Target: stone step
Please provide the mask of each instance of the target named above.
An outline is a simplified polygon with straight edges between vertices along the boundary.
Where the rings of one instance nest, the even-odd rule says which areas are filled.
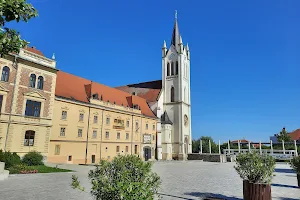
[[[8,170],[4,170],[4,171],[0,173],[0,181],[7,179],[9,175],[9,171]]]
[[[4,162],[0,162],[0,172],[1,174],[4,170],[5,164]]]

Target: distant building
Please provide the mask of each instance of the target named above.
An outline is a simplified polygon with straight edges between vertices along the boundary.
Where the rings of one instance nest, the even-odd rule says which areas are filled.
[[[289,137],[290,136],[292,140],[300,141],[300,129],[298,129],[294,130],[295,131],[289,133]],[[271,139],[272,143],[277,143],[282,141],[278,141],[277,137],[278,135],[279,134],[274,134],[273,136],[270,136],[270,141]],[[283,129],[285,129],[284,127]]]

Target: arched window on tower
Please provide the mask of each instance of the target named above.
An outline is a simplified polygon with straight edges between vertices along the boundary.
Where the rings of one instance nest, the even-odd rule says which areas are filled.
[[[174,87],[171,87],[171,102],[175,102],[175,96]]]
[[[44,80],[42,76],[40,76],[39,75],[38,80],[37,88],[42,90],[43,88],[43,86]]]
[[[186,79],[186,62],[184,65],[184,76]]]
[[[36,79],[36,75],[35,74],[31,74],[30,77],[30,87],[35,88]]]
[[[178,61],[176,61],[176,72],[175,72],[177,76],[179,72],[178,69],[179,71],[178,65]]]
[[[9,78],[9,75],[10,71],[9,67],[5,66],[5,68],[4,66],[2,72],[1,81],[3,81],[8,82]]]
[[[171,67],[171,75],[172,75],[176,74],[174,72],[174,62],[172,62]]]
[[[167,76],[170,76],[170,63],[167,63]]]

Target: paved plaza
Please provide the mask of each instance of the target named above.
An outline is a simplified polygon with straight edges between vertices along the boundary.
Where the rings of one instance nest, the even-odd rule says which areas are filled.
[[[161,177],[162,181],[161,195],[163,199],[203,199],[207,197],[217,197],[223,199],[231,199],[233,200],[242,199],[242,181],[233,169],[234,163],[212,163],[196,161],[162,161],[154,163],[154,171],[158,173]],[[62,167],[75,170],[77,172],[65,173],[39,174],[19,175],[11,175],[8,180],[0,182],[0,200],[45,200],[88,200],[92,199],[88,192],[81,192],[70,187],[72,174],[78,175],[82,185],[88,188],[89,184],[87,177],[88,171],[94,167],[89,166],[67,165],[59,165]],[[300,200],[300,189],[297,189],[296,174],[292,172],[287,164],[277,164],[276,169],[276,175],[273,180],[272,187],[272,193],[273,199]]]

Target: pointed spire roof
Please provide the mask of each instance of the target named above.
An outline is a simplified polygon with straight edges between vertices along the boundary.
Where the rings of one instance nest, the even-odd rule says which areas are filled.
[[[175,13],[175,21],[173,30],[171,44],[173,44],[176,48],[177,50],[178,44],[180,44],[180,36],[178,24],[177,17],[177,10]]]
[[[161,117],[161,124],[168,124],[172,125],[173,124],[169,118],[167,112],[165,111],[163,115]]]

